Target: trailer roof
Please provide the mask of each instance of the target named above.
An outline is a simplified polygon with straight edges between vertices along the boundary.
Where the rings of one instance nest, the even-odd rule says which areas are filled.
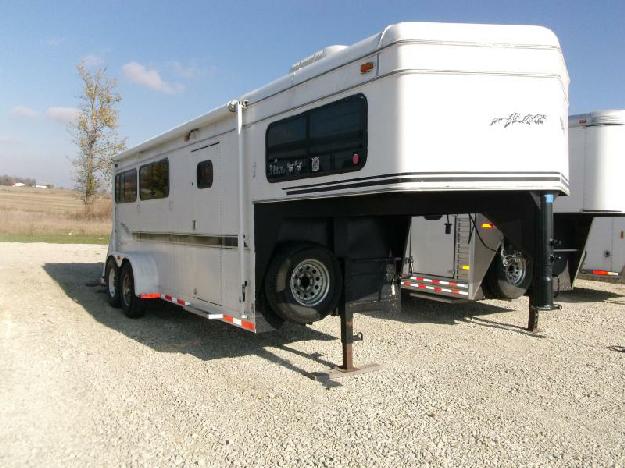
[[[541,26],[513,25],[495,25],[452,23],[403,22],[388,26],[382,31],[350,46],[332,46],[321,50],[301,60],[292,67],[289,73],[266,85],[243,95],[237,99],[247,100],[250,105],[268,98],[287,89],[333,69],[339,66],[359,59],[398,42],[415,42],[454,45],[467,45],[493,47],[560,48],[558,40],[553,31]],[[226,103],[200,116],[144,142],[119,154],[115,159],[122,160],[132,155],[186,134],[192,130],[226,118],[229,113]]]
[[[594,111],[589,113],[572,115],[569,118],[569,127],[574,127],[598,125],[625,125],[625,110],[603,110],[599,111]]]

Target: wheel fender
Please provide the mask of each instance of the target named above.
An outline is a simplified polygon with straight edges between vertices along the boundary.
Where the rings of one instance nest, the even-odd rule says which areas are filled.
[[[125,259],[131,264],[133,270],[135,294],[138,296],[145,293],[154,293],[160,291],[159,286],[158,268],[154,259],[150,254],[139,252],[127,252],[123,253],[117,252],[112,252],[108,255],[116,260],[117,265],[120,269]]]

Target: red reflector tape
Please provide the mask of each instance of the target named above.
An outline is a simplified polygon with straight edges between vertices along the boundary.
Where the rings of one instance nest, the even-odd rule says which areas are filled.
[[[618,273],[604,270],[592,270],[592,274],[595,275],[616,276],[618,276]]]
[[[248,321],[242,320],[242,328],[247,329],[245,330],[253,331],[255,330],[255,326],[254,323]]]
[[[157,292],[152,292],[154,293],[144,293],[139,296],[142,299],[159,299],[161,298],[161,294]]]

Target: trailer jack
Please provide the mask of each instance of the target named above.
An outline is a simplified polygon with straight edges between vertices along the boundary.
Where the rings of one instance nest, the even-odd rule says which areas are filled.
[[[355,334],[353,325],[354,321],[353,314],[353,305],[349,299],[349,286],[351,274],[350,261],[346,260],[344,264],[344,279],[343,292],[339,307],[342,353],[342,365],[337,367],[333,368],[329,375],[332,378],[339,378],[343,376],[359,374],[376,370],[380,367],[378,364],[365,364],[355,368],[353,360],[353,343],[365,340],[363,334],[359,332]]]
[[[541,192],[536,195],[535,225],[534,264],[532,287],[530,298],[528,325],[527,329],[531,332],[537,332],[540,312],[562,308],[554,303],[553,282],[553,264],[555,260],[554,247],[556,243],[554,239],[553,206],[555,195],[549,192]]]

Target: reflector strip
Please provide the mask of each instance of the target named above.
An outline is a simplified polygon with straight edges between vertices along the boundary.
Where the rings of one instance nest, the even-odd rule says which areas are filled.
[[[169,295],[161,295],[162,299],[175,304],[183,306],[190,305],[191,305],[191,303],[185,300],[180,298],[176,298]]]
[[[246,320],[242,320],[229,315],[223,315],[222,321],[232,324],[243,329],[251,331],[255,331],[255,324],[252,322]]]
[[[255,331],[255,323],[250,321],[238,319],[230,315],[214,314],[209,314],[207,318],[221,320],[249,331]],[[151,293],[144,293],[139,296],[142,299],[156,299],[160,298],[166,301],[182,306],[186,306],[191,305],[191,303],[181,298],[177,298],[170,295],[155,292]]]
[[[400,282],[403,287],[414,289],[423,289],[437,293],[444,293],[461,296],[468,296],[468,291],[459,289],[457,288],[463,288],[468,289],[468,284],[465,284],[432,279],[423,277],[410,277],[412,278],[405,279]],[[441,285],[449,285],[450,288],[438,286],[434,286],[426,283]]]
[[[618,273],[604,270],[593,270],[590,272],[594,275],[611,276],[618,276]]]
[[[161,298],[161,294],[157,292],[152,292],[154,293],[144,293],[139,296],[142,299],[159,299]]]
[[[420,282],[426,282],[434,284],[447,285],[454,287],[464,288],[468,288],[468,284],[464,283],[460,283],[452,281],[442,280],[430,278],[419,276],[413,276],[408,279],[410,280]]]

